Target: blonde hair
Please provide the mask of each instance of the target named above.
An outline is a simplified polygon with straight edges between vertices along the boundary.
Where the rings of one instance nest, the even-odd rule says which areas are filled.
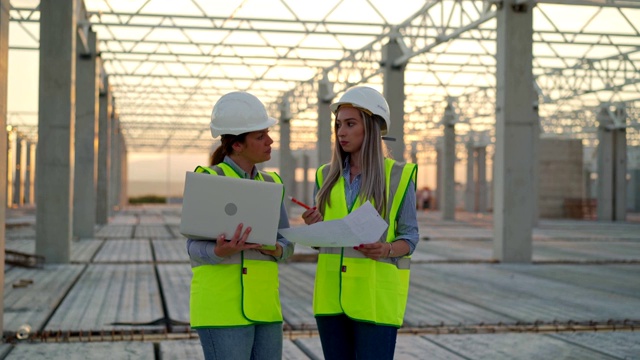
[[[361,157],[361,184],[358,199],[362,202],[370,200],[380,215],[385,217],[386,209],[386,194],[384,158],[389,156],[386,146],[381,139],[381,135],[380,124],[384,123],[383,119],[376,115],[371,115],[367,112],[359,108],[364,126],[364,140],[360,151]],[[342,175],[343,166],[348,154],[339,145],[337,137],[337,128],[334,122],[334,147],[331,161],[329,164],[329,172],[324,181],[316,196],[316,204],[323,215],[326,206],[330,206],[330,191]]]

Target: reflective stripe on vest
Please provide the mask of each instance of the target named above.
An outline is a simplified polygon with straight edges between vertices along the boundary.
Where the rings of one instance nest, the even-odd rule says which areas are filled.
[[[409,257],[399,258],[396,264],[388,259],[377,261],[366,258],[358,251],[348,248],[322,248],[318,260],[315,282],[313,307],[315,316],[342,314],[343,313],[353,319],[383,325],[402,326],[409,286]],[[397,218],[411,180],[416,181],[416,164],[400,164],[391,159],[385,159],[385,168],[387,207],[384,218],[389,224],[388,232],[378,241],[393,241],[396,236]],[[360,199],[356,200],[352,209],[348,209],[345,197],[344,178],[341,176],[331,191],[330,197],[331,205],[326,207],[324,213],[324,220],[342,218],[361,204]],[[318,170],[316,175],[318,186],[321,186],[328,172],[327,165]]]
[[[275,323],[282,322],[281,307],[279,297],[278,265],[271,256],[265,255],[255,250],[241,252],[224,259],[221,263],[214,265],[204,265],[192,263],[193,276],[191,285],[190,308],[191,327],[223,327],[248,325],[258,323]],[[242,178],[232,167],[224,162],[212,167],[197,166],[195,172]],[[259,171],[255,180],[282,183],[281,179],[277,174]]]

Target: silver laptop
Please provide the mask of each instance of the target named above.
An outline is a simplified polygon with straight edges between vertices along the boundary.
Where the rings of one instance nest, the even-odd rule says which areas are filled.
[[[245,230],[248,225],[252,230],[246,242],[262,244],[264,249],[274,249],[276,241],[284,185],[273,183],[191,172],[187,172],[186,176],[180,229],[180,233],[189,238],[214,240],[223,232],[228,240],[232,238],[239,223],[243,223]]]

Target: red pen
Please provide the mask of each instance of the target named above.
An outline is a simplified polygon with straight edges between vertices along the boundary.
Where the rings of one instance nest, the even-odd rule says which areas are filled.
[[[303,207],[308,210],[312,208],[311,207],[302,202],[291,196],[289,196],[289,199],[294,203]]]

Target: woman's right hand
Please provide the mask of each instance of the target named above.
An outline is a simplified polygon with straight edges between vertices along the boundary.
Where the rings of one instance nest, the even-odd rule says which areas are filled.
[[[323,221],[323,217],[321,213],[318,211],[316,207],[314,207],[310,209],[305,211],[302,215],[302,219],[304,220],[305,224],[309,225],[315,223],[322,221]]]
[[[225,234],[221,234],[217,237],[214,251],[215,255],[222,258],[231,256],[243,250],[254,249],[260,248],[263,245],[257,244],[248,244],[246,241],[251,231],[251,227],[247,227],[243,232],[243,225],[241,222],[237,227],[232,239],[228,241],[225,238]]]

